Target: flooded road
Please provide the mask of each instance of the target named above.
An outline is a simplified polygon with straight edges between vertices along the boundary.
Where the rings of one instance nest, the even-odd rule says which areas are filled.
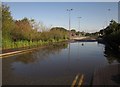
[[[77,42],[69,43],[65,42],[63,43],[55,44],[51,46],[35,50],[35,51],[24,54],[14,56],[7,58],[2,59],[3,75],[3,85],[71,85],[75,77],[78,73],[84,74],[84,83],[85,85],[89,85],[91,81],[94,71],[100,67],[111,64],[118,63],[120,62],[120,60],[118,60],[117,56],[111,54],[109,49],[108,51],[104,44],[99,44],[96,42]]]

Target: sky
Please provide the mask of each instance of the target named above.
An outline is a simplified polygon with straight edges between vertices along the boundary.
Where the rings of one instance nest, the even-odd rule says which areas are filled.
[[[119,2],[120,0],[0,0],[3,2]]]
[[[11,15],[12,15],[14,19],[21,19],[25,17],[29,18],[33,18],[34,19],[38,22],[39,21],[43,23],[48,27],[63,27],[67,29],[68,29],[69,23],[69,19],[68,21],[69,15],[67,9],[73,9],[73,11],[71,11],[71,29],[76,29],[76,31],[94,32],[98,31],[104,27],[107,26],[108,22],[112,19],[115,19],[113,20],[118,21],[118,3],[116,2],[5,2],[2,4],[8,4],[6,5],[10,6]],[[83,17],[80,20],[80,29],[79,26],[79,22],[78,17]],[[109,12],[108,9],[111,9]]]

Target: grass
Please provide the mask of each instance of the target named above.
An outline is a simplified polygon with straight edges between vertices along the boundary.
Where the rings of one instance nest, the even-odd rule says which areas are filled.
[[[23,40],[17,41],[15,42],[8,39],[4,39],[2,42],[2,48],[3,50],[7,49],[20,48],[31,48],[45,45],[57,42],[59,42],[67,40],[68,39],[61,39],[57,40],[53,39],[45,41],[40,40],[38,41],[31,41]]]

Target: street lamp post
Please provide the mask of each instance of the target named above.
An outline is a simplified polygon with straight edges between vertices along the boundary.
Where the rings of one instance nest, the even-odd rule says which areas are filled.
[[[69,13],[69,40],[70,38],[70,31],[71,25],[71,21],[70,12],[74,9],[67,9],[67,10]]]
[[[79,25],[78,28],[80,31],[80,18],[81,18],[83,17],[78,17],[78,21]]]
[[[111,10],[112,9],[107,9],[108,11],[108,16],[109,14]],[[109,15],[108,18],[107,23],[108,21],[107,25],[108,27],[109,23]]]

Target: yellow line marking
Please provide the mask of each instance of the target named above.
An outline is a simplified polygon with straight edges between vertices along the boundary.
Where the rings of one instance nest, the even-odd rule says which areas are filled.
[[[26,51],[28,52],[22,52],[15,54],[7,55],[0,57],[1,58],[5,58],[10,57],[16,55],[24,54],[29,52],[31,51]]]
[[[73,81],[73,82],[71,86],[72,87],[74,87],[76,83],[79,76],[79,74],[78,74]]]
[[[34,48],[30,49],[24,50],[12,52],[1,54],[0,53],[0,58],[4,58],[16,55],[26,53],[36,49],[39,49],[37,48]]]
[[[83,73],[79,81],[78,86],[79,87],[82,85],[84,76]]]

